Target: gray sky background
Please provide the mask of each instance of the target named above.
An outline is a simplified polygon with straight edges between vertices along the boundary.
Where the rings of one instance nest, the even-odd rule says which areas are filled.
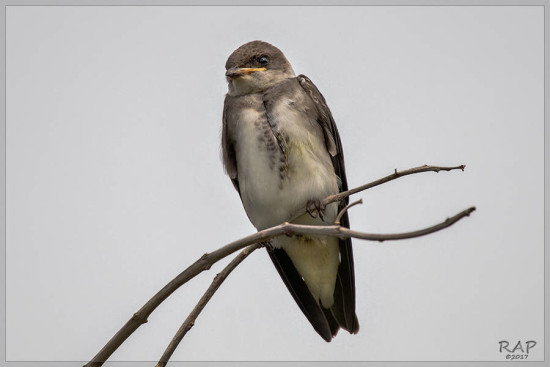
[[[221,114],[226,86],[223,67],[229,54],[242,43],[260,38],[281,48],[297,72],[307,74],[324,94],[336,120],[343,142],[350,188],[384,176],[394,171],[424,164],[467,165],[466,172],[430,173],[407,177],[362,193],[365,204],[350,210],[353,229],[379,233],[407,231],[429,226],[474,204],[478,209],[471,217],[440,233],[407,241],[379,243],[354,241],[359,335],[342,332],[328,345],[316,334],[298,308],[263,250],[252,254],[222,286],[173,356],[180,360],[505,360],[498,350],[498,341],[537,340],[529,360],[543,359],[543,7],[8,7],[7,13],[7,360],[86,360],[93,356],[136,310],[173,277],[207,251],[254,232],[220,161]],[[113,356],[113,360],[156,360],[216,273],[224,267],[229,258],[191,281],[165,302]]]

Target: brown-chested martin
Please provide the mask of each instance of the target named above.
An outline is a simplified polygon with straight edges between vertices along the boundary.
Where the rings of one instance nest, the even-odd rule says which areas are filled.
[[[347,190],[343,151],[336,124],[323,96],[309,78],[303,75],[296,76],[289,62],[279,49],[264,41],[252,41],[237,48],[230,56],[225,64],[228,88],[223,111],[222,149],[225,169],[239,194],[246,212],[253,225],[260,230],[289,221],[299,224],[320,225],[333,224],[338,213],[347,203],[348,199],[319,208],[320,201],[329,195]],[[293,236],[281,236],[273,239],[269,255],[290,292],[313,327],[326,341],[330,341],[341,327],[351,333],[358,333],[359,326],[355,310],[355,292],[354,269],[351,240],[333,237]],[[350,227],[346,212],[340,220],[341,226]],[[312,210],[295,218],[306,206]]]

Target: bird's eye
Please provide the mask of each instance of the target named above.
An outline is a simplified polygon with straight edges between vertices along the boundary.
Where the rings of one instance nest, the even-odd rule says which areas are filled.
[[[259,59],[260,64],[265,65],[267,65],[269,62],[268,58],[265,56],[261,56]]]

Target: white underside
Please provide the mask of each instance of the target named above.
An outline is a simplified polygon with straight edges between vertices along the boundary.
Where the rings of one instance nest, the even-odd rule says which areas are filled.
[[[305,207],[309,199],[322,199],[331,194],[338,192],[338,179],[334,172],[330,157],[326,149],[324,141],[307,130],[307,121],[300,121],[303,115],[289,107],[288,101],[282,101],[274,110],[274,116],[278,117],[277,122],[278,129],[290,137],[288,152],[288,174],[280,187],[281,180],[279,170],[270,167],[270,153],[258,139],[258,129],[255,123],[261,115],[253,109],[243,110],[239,123],[237,142],[237,159],[239,186],[245,210],[255,227],[260,230],[291,220]],[[320,300],[322,305],[327,308],[333,304],[333,293],[339,260],[338,239],[333,237],[291,237],[281,236],[273,241],[273,245],[284,249],[303,278],[315,299]],[[330,204],[325,211],[325,223],[306,214],[292,221],[293,223],[322,225],[332,224],[337,214],[337,204]]]

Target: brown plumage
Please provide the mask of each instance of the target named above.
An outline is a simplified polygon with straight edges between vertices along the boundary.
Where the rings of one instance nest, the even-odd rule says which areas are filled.
[[[241,46],[231,54],[226,64],[229,87],[224,106],[222,138],[223,159],[225,168],[240,196],[251,222],[260,230],[289,220],[311,200],[322,200],[325,196],[347,189],[343,152],[336,124],[323,96],[311,81],[303,75],[295,76],[289,62],[279,49],[265,42],[254,41]],[[356,334],[359,329],[355,308],[355,286],[351,239],[305,237],[280,238],[273,239],[274,247],[269,254],[278,272],[295,300],[316,331],[327,341],[331,340],[341,328]],[[347,203],[347,199],[337,205],[327,206],[325,215],[330,222]],[[306,214],[295,220],[300,223],[327,224]],[[343,226],[350,227],[346,212],[340,221]],[[336,260],[334,273],[330,270]]]

